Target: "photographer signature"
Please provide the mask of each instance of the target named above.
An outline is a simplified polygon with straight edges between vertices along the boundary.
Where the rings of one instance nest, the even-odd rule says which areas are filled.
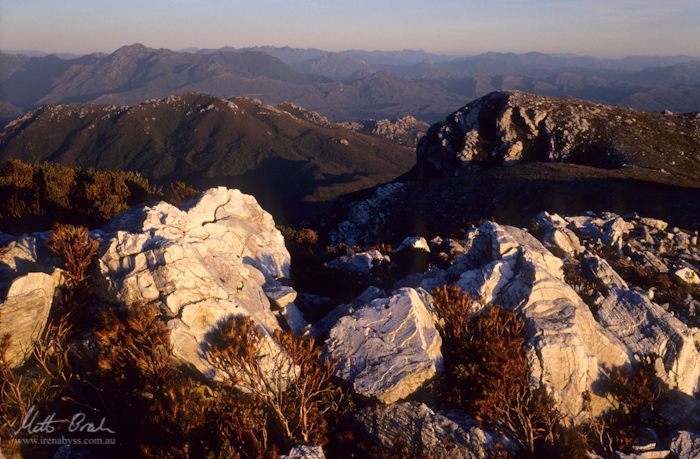
[[[14,433],[16,435],[23,431],[30,434],[49,434],[55,432],[57,424],[68,424],[67,428],[69,432],[73,433],[77,432],[84,433],[98,433],[102,432],[106,433],[115,434],[115,431],[105,426],[106,418],[101,418],[98,424],[92,421],[88,421],[86,413],[80,412],[76,413],[69,419],[56,419],[56,413],[52,413],[48,415],[41,420],[38,419],[39,413],[35,406],[31,406],[20,426]]]

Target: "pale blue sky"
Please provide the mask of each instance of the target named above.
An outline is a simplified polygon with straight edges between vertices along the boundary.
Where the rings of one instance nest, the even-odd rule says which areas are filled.
[[[33,49],[54,52],[111,51],[122,45],[139,42],[149,46],[171,48],[267,45],[320,48],[334,50],[354,48],[371,49],[419,49],[456,54],[471,54],[486,51],[516,51],[568,52],[606,56],[617,56],[635,54],[685,54],[700,55],[700,0],[392,0],[296,0],[290,1],[274,0],[0,0],[0,49]]]

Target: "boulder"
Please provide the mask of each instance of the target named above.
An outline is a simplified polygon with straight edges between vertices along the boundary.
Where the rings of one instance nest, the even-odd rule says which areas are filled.
[[[227,316],[248,315],[267,333],[279,327],[262,286],[275,283],[278,278],[288,277],[290,260],[282,235],[275,227],[272,217],[258,206],[254,197],[221,187],[209,190],[181,209],[163,202],[137,207],[117,216],[99,236],[102,240],[98,261],[100,276],[106,291],[126,305],[141,301],[161,309],[170,329],[174,355],[206,375],[211,375],[213,370],[203,358],[201,347],[216,324]]]
[[[671,452],[675,453],[678,458],[696,458],[700,457],[700,434],[692,433],[688,431],[679,431],[671,443]]]
[[[652,251],[647,250],[639,252],[630,251],[633,258],[640,262],[647,268],[653,269],[659,273],[664,274],[668,272],[669,270],[665,263],[658,258]]]
[[[424,301],[415,289],[398,289],[391,297],[373,300],[369,304],[354,311],[352,315],[341,318],[331,330],[325,345],[327,355],[337,362],[336,375],[350,382],[359,394],[375,397],[385,403],[392,403],[411,394],[442,368],[441,339],[435,325],[435,318]]]
[[[280,457],[283,459],[325,459],[325,455],[322,447],[318,446],[301,445],[293,447],[287,455]]]
[[[596,283],[602,292],[606,292],[614,288],[628,289],[628,285],[609,264],[607,261],[593,254],[588,253],[583,259],[583,264],[586,268],[586,272],[591,280]]]
[[[412,250],[421,251],[429,253],[431,251],[428,243],[425,238],[421,237],[406,237],[397,248],[395,252],[400,252],[404,250]]]
[[[302,313],[298,307],[295,303],[290,303],[280,312],[290,330],[297,335],[302,335],[304,332],[308,324],[305,319]]]
[[[546,247],[556,254],[564,256],[574,257],[584,251],[578,238],[573,231],[567,228],[558,228],[547,233],[543,236],[542,241]]]
[[[526,324],[526,339],[534,351],[531,355],[531,369],[534,380],[546,387],[558,404],[562,412],[573,418],[581,411],[583,401],[580,395],[598,381],[604,368],[629,362],[627,348],[596,322],[589,308],[570,286],[564,282],[561,260],[550,253],[532,236],[522,229],[485,222],[472,239],[483,241],[472,245],[478,250],[483,251],[482,244],[487,240],[490,251],[481,267],[466,271],[455,284],[474,297],[480,296],[487,303],[492,303],[520,313]],[[609,406],[605,400],[594,396],[593,411],[598,412]]]
[[[6,352],[5,357],[11,366],[21,366],[31,354],[34,343],[43,331],[46,325],[62,275],[62,270],[56,268],[51,274],[32,272],[18,277],[11,281],[0,307],[0,337],[8,333],[11,339],[9,347]]]
[[[349,304],[342,304],[335,307],[320,320],[313,324],[310,331],[310,335],[316,339],[325,338],[333,327],[341,318],[354,312],[354,310],[365,306],[375,299],[385,297],[387,292],[374,286],[370,286]]]
[[[297,296],[297,292],[291,287],[275,283],[274,285],[266,284],[263,288],[268,299],[272,304],[278,308],[284,308],[295,300]]]
[[[0,281],[13,279],[31,271],[36,271],[37,253],[37,242],[35,237],[29,236],[21,236],[18,238],[6,241],[0,249]]]
[[[592,215],[583,215],[569,216],[565,217],[569,228],[573,230],[577,235],[588,240],[595,241],[602,238],[603,236],[601,228],[605,224],[605,220],[599,218],[594,214]]]
[[[480,458],[487,457],[487,452],[493,447],[493,441],[490,435],[478,427],[475,422],[471,425],[460,424],[432,410],[421,402],[406,402],[387,405],[378,405],[361,410],[354,417],[354,430],[361,436],[374,444],[380,445],[384,450],[407,449],[413,457],[466,458]]]
[[[650,228],[660,231],[665,231],[668,226],[668,223],[662,220],[651,218],[641,218],[640,221],[642,224]]]
[[[602,228],[603,232],[603,236],[602,240],[604,244],[614,248],[619,251],[621,251],[624,244],[624,239],[634,227],[634,225],[626,221],[620,217],[616,216],[605,223]]]
[[[218,187],[207,190],[197,198],[188,202],[181,210],[164,202],[149,206],[140,206],[120,214],[111,221],[106,230],[120,230],[132,233],[147,233],[153,238],[170,240],[186,237],[205,240],[210,243],[210,250],[217,256],[235,256],[243,260],[245,264],[255,267],[269,279],[288,278],[291,260],[281,233],[277,230],[272,216],[260,207],[253,196],[244,194],[238,190]]]
[[[609,295],[601,305],[596,315],[600,323],[610,332],[622,341],[631,353],[641,355],[658,354],[657,373],[671,388],[692,396],[700,387],[700,354],[696,346],[693,331],[671,314],[645,296],[633,290],[612,289]]]
[[[384,262],[388,262],[390,259],[377,250],[370,250],[368,251],[350,255],[342,256],[332,260],[326,263],[326,267],[349,273],[357,274],[366,276],[370,275],[373,268]]]
[[[547,212],[543,212],[535,218],[534,223],[545,232],[542,237],[543,244],[556,255],[567,257],[574,257],[584,251],[579,239],[573,231],[567,227],[568,224],[565,219],[556,214],[550,214]]]
[[[466,252],[466,248],[465,248],[464,244],[459,241],[450,238],[443,240],[442,246],[444,247],[444,251],[448,254],[449,257],[453,258]]]
[[[680,282],[687,285],[691,286],[695,286],[700,285],[700,277],[696,271],[688,267],[684,267],[673,271],[673,277]]]

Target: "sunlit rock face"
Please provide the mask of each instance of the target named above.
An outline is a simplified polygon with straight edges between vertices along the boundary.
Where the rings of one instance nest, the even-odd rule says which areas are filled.
[[[419,293],[413,289],[400,289],[390,297],[373,300],[350,315],[341,318],[331,330],[325,347],[329,357],[337,361],[336,375],[352,383],[357,393],[375,397],[385,403],[391,403],[410,395],[442,368],[441,339],[435,325],[435,318]]]
[[[252,196],[220,187],[208,191],[181,209],[163,202],[133,209],[116,217],[100,235],[102,241],[99,258],[99,271],[108,292],[127,305],[136,302],[148,303],[160,308],[170,327],[174,355],[208,375],[212,370],[202,356],[202,346],[209,332],[225,317],[242,315],[249,316],[267,333],[280,328],[263,287],[274,287],[280,278],[289,276],[290,257],[281,234],[275,227],[272,217],[260,207]]]

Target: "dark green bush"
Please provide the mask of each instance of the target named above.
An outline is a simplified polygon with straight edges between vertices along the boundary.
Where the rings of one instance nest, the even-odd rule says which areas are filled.
[[[119,171],[102,171],[74,168],[52,163],[25,163],[19,160],[10,160],[0,167],[0,231],[13,234],[48,230],[56,223],[80,225],[90,228],[99,227],[120,212],[149,200],[167,200],[178,206],[196,194],[196,190],[179,181],[166,187],[168,191],[164,193],[152,186],[147,180],[136,173]]]

